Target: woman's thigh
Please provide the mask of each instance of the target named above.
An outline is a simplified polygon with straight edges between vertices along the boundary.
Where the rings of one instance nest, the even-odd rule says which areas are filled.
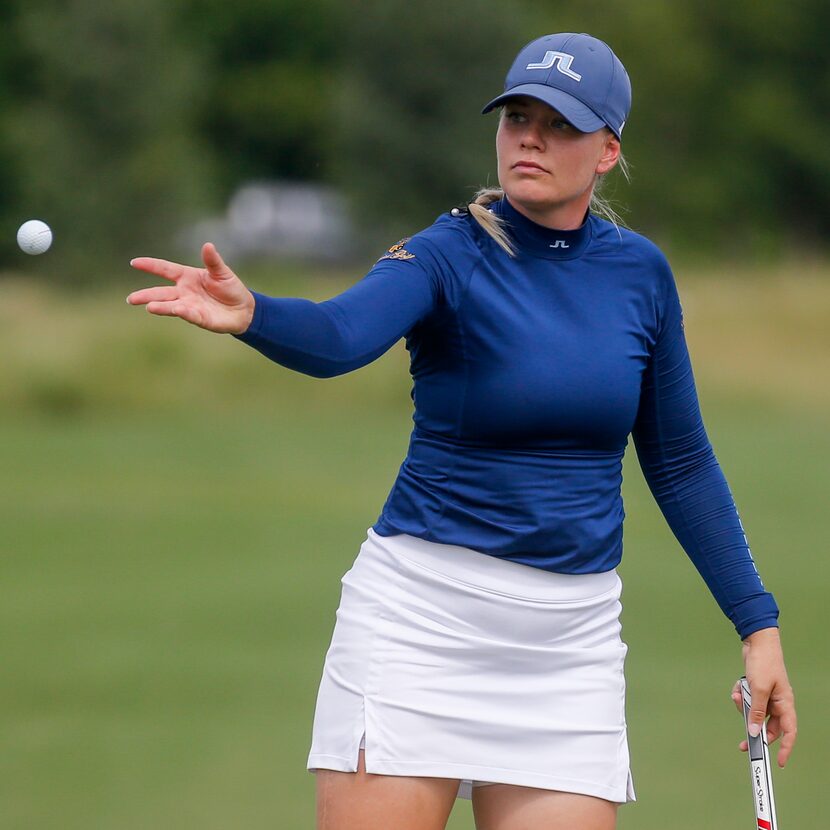
[[[363,750],[359,754],[358,772],[354,773],[319,769],[316,773],[317,807],[317,830],[422,830],[444,830],[457,795],[459,781],[451,779],[378,775],[366,773]]]
[[[616,825],[617,803],[586,795],[502,784],[493,784],[473,788],[473,808],[477,830],[614,830]]]

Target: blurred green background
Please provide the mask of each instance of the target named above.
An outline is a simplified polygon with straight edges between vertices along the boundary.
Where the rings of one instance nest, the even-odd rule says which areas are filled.
[[[126,307],[123,295],[147,282],[125,266],[133,254],[197,257],[177,233],[191,223],[221,213],[238,186],[255,180],[321,184],[346,195],[358,244],[347,263],[241,260],[239,272],[252,287],[276,294],[325,299],[359,278],[383,248],[494,179],[493,120],[477,116],[521,43],[550,30],[589,31],[611,42],[633,76],[634,106],[624,142],[634,181],[615,187],[629,224],[664,246],[675,264],[707,427],[736,497],[762,574],[783,608],[783,635],[803,728],[791,765],[774,779],[784,827],[819,828],[829,728],[821,716],[830,688],[826,645],[830,459],[830,268],[826,256],[830,162],[822,150],[830,92],[830,68],[824,43],[830,6],[816,2],[657,3],[399,2],[148,0],[143,4],[9,0],[0,7],[0,500],[0,828],[312,828],[314,778],[304,771],[314,698],[343,574],[377,515],[405,452],[411,412],[405,351],[400,344],[375,364],[345,377],[318,382],[275,366],[236,342]],[[626,462],[625,638],[629,644],[629,721],[638,803],[621,810],[621,829],[750,827],[753,820],[745,757],[736,751],[742,725],[727,696],[741,669],[739,641],[668,531],[631,456]],[[31,216],[51,223],[56,243],[44,257],[27,257],[14,246],[15,228]],[[472,828],[469,804],[458,803],[450,828]]]

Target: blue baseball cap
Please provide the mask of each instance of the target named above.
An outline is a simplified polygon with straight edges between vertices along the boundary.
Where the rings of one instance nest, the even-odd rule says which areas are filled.
[[[558,111],[569,122],[580,131],[592,132],[606,126],[620,139],[631,107],[631,84],[624,66],[605,42],[586,34],[559,33],[540,37],[522,48],[506,76],[504,92],[489,102],[481,112],[485,114],[515,96],[528,96],[542,101]]]

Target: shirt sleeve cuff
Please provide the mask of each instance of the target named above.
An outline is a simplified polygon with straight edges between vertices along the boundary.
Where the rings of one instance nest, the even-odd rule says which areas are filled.
[[[265,314],[265,306],[268,298],[266,296],[254,291],[251,291],[255,304],[253,316],[250,324],[247,330],[240,334],[233,334],[232,336],[250,345],[260,334]]]
[[[764,593],[742,602],[732,620],[740,637],[744,639],[756,631],[766,628],[778,627],[778,607],[772,594]]]

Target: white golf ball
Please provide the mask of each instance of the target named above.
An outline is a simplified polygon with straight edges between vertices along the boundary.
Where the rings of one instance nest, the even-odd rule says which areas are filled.
[[[31,255],[38,255],[47,251],[52,244],[53,236],[51,229],[46,223],[36,219],[32,219],[22,224],[18,230],[17,235],[17,242],[22,251]]]

